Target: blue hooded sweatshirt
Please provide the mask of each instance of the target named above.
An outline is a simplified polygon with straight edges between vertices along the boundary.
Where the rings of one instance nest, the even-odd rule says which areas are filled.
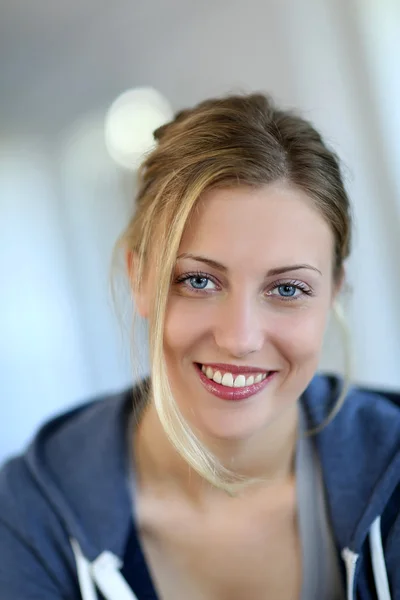
[[[156,600],[156,594],[141,549],[133,517],[129,478],[128,427],[133,410],[141,405],[142,397],[138,388],[91,402],[53,420],[42,428],[24,455],[11,460],[0,470],[0,600]],[[347,600],[400,600],[400,396],[352,387],[343,406],[333,421],[313,438],[321,465],[330,519],[337,551],[340,556]],[[328,415],[338,396],[341,381],[333,377],[315,376],[301,399],[308,426],[313,429]]]

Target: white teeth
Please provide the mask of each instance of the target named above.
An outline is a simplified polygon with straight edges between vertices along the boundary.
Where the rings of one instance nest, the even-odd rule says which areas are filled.
[[[231,373],[225,373],[223,377],[222,378],[222,385],[229,387],[233,387],[233,377]]]
[[[222,376],[220,372],[218,371],[217,370],[214,374],[213,379],[216,383],[221,384],[222,382]]]
[[[234,387],[236,388],[243,387],[246,385],[246,379],[244,375],[239,375],[235,378],[233,386]]]
[[[234,378],[233,374],[227,372],[222,375],[220,371],[214,371],[211,367],[202,365],[201,370],[209,379],[214,381],[219,384],[229,387],[241,388],[242,387],[249,386],[262,381],[267,377],[267,373],[261,374],[261,373],[255,376],[251,375],[247,377],[243,374],[238,375]]]
[[[213,377],[213,369],[211,367],[207,367],[206,372],[206,376],[210,379],[214,378]]]

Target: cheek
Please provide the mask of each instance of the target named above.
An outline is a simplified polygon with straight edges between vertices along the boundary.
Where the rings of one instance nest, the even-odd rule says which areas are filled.
[[[327,309],[311,309],[297,310],[281,319],[276,320],[271,334],[274,338],[276,344],[282,354],[286,357],[289,362],[295,362],[318,361],[322,346],[328,315]]]
[[[164,339],[165,350],[169,353],[187,352],[191,347],[198,343],[206,334],[211,315],[209,313],[203,303],[178,297],[172,296],[168,303],[165,320]]]

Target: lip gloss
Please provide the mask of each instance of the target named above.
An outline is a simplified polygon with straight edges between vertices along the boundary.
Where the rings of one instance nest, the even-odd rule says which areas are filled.
[[[207,390],[208,392],[221,399],[229,401],[237,401],[244,400],[256,394],[266,387],[274,376],[276,371],[269,372],[266,378],[260,382],[252,384],[251,385],[237,388],[225,386],[209,379],[202,371],[198,364],[194,364],[201,382]]]

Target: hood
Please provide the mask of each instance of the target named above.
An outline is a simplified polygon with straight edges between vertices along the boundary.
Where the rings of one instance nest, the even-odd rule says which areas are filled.
[[[339,548],[350,548],[354,553],[359,553],[372,524],[383,512],[389,500],[400,482],[400,394],[378,392],[353,386],[349,391],[342,407],[331,423],[315,436],[315,442],[321,462],[329,509]],[[314,428],[323,422],[332,409],[340,393],[342,381],[336,377],[317,376],[312,381],[302,398],[310,429]]]
[[[97,399],[51,421],[42,428],[26,454],[27,465],[37,485],[63,523],[71,538],[77,540],[83,553],[90,562],[94,560],[106,549],[122,559],[132,517],[132,505],[127,477],[129,472],[128,425],[132,408],[140,402],[139,389],[135,389]]]
[[[364,580],[363,585],[368,587],[367,594],[371,591],[369,587],[373,580],[378,600],[391,600],[391,593],[388,578],[386,561],[389,557],[393,571],[393,556],[385,557],[382,536],[386,537],[397,516],[400,485],[400,394],[388,392],[380,392],[354,387],[348,391],[344,405],[336,416],[315,438],[324,478],[328,508],[337,545],[341,550],[347,577],[347,600],[354,600],[360,564],[359,558],[368,537],[372,573],[368,583]],[[343,382],[335,377],[318,377],[314,378],[302,398],[310,430],[319,426],[331,412],[339,396]]]

